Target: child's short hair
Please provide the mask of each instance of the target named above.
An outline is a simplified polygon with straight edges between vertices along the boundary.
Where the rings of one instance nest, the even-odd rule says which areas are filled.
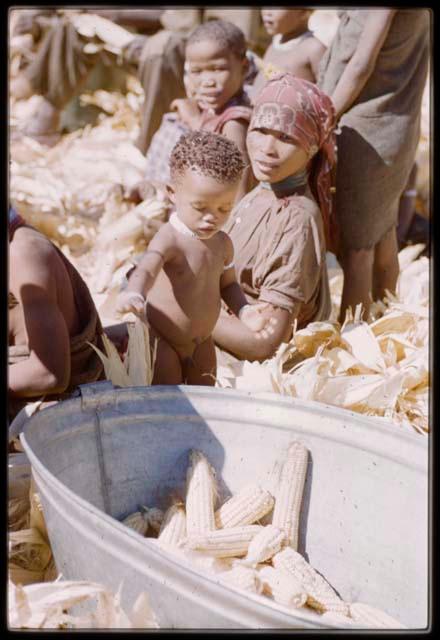
[[[244,58],[246,54],[246,42],[244,34],[237,26],[230,22],[222,20],[209,20],[197,27],[190,35],[187,41],[187,46],[196,43],[204,41],[212,41],[216,42],[232,52],[239,58]]]
[[[187,169],[193,169],[203,175],[212,177],[222,183],[233,183],[240,178],[245,166],[241,152],[233,141],[224,136],[205,131],[193,131],[183,135],[173,148],[170,159],[170,170],[171,178],[175,180],[182,176]]]

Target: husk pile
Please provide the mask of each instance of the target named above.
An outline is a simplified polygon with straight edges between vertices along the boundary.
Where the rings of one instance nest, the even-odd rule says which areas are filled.
[[[386,418],[403,428],[423,434],[429,433],[429,259],[425,257],[412,261],[423,249],[424,245],[415,245],[406,248],[399,253],[400,271],[397,297],[389,295],[383,302],[373,305],[372,311],[377,317],[369,324],[360,319],[360,308],[356,310],[355,318],[348,316],[342,328],[336,321],[310,323],[305,329],[295,331],[290,343],[281,345],[274,357],[263,363],[230,361],[221,354],[218,370],[218,386],[261,391],[268,391],[337,406],[371,416]],[[339,307],[343,275],[336,275],[330,280],[334,315]]]
[[[8,570],[8,621],[11,628],[37,629],[48,628],[58,629],[103,628],[159,628],[145,592],[141,593],[128,614],[123,611],[120,604],[120,596],[123,584],[116,595],[103,586],[89,581],[63,581],[55,565],[51,549],[40,498],[33,480],[29,477],[29,489],[23,490],[22,480],[18,486],[10,477],[8,489],[11,496],[8,502],[8,529],[9,547]],[[83,602],[88,602],[94,605],[90,613],[80,615],[69,611],[73,606]]]
[[[100,584],[84,581],[56,581],[51,583],[34,584],[26,586],[16,585],[10,581],[8,585],[8,620],[10,628],[35,629],[138,629],[159,628],[155,615],[150,606],[147,594],[143,592],[139,595],[129,614],[125,613],[120,604],[120,593],[123,585],[115,595]],[[95,606],[91,613],[81,615],[69,613],[71,608],[84,602],[88,602]]]

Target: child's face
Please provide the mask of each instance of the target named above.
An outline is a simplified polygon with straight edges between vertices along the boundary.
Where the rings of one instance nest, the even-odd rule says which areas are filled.
[[[248,130],[247,139],[247,147],[254,174],[257,180],[272,183],[280,181],[305,169],[309,160],[308,154],[296,143],[294,139],[279,131],[265,128],[253,128]]]
[[[239,180],[234,183],[223,183],[212,177],[203,175],[189,168],[187,171],[174,182],[169,196],[175,204],[178,217],[202,240],[208,239],[214,235],[223,227],[230,215],[239,185]]]
[[[281,34],[284,35],[294,33],[301,28],[307,28],[308,19],[311,11],[302,9],[277,9],[267,8],[261,10],[264,26],[269,35]]]
[[[201,109],[210,109],[219,110],[242,88],[248,64],[247,58],[241,59],[234,53],[225,49],[220,43],[213,41],[202,41],[187,45],[186,51],[186,65],[189,84]]]

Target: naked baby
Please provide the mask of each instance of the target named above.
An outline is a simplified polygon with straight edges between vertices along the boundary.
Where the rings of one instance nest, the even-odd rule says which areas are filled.
[[[216,359],[214,344],[211,335],[219,315],[222,299],[234,314],[253,331],[260,334],[271,330],[271,321],[264,320],[258,305],[249,305],[236,279],[233,261],[233,245],[228,235],[221,230],[231,213],[244,166],[240,151],[233,142],[224,136],[202,131],[194,131],[183,136],[173,149],[170,161],[171,184],[168,191],[176,209],[169,221],[158,232],[130,277],[127,288],[119,294],[117,308],[120,313],[132,312],[147,318],[153,338],[159,338],[153,384],[188,384],[215,385]]]

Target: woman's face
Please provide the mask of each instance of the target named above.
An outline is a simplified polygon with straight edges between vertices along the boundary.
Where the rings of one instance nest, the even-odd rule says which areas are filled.
[[[254,127],[248,130],[247,139],[247,148],[255,177],[260,181],[265,181],[271,183],[278,182],[305,169],[309,161],[309,157],[305,150],[291,137],[277,130],[260,127]]]
[[[247,58],[241,59],[233,52],[224,49],[223,44],[213,41],[202,41],[189,44],[186,49],[186,55],[187,82],[201,109],[210,109],[219,110],[242,88],[248,64]]]

